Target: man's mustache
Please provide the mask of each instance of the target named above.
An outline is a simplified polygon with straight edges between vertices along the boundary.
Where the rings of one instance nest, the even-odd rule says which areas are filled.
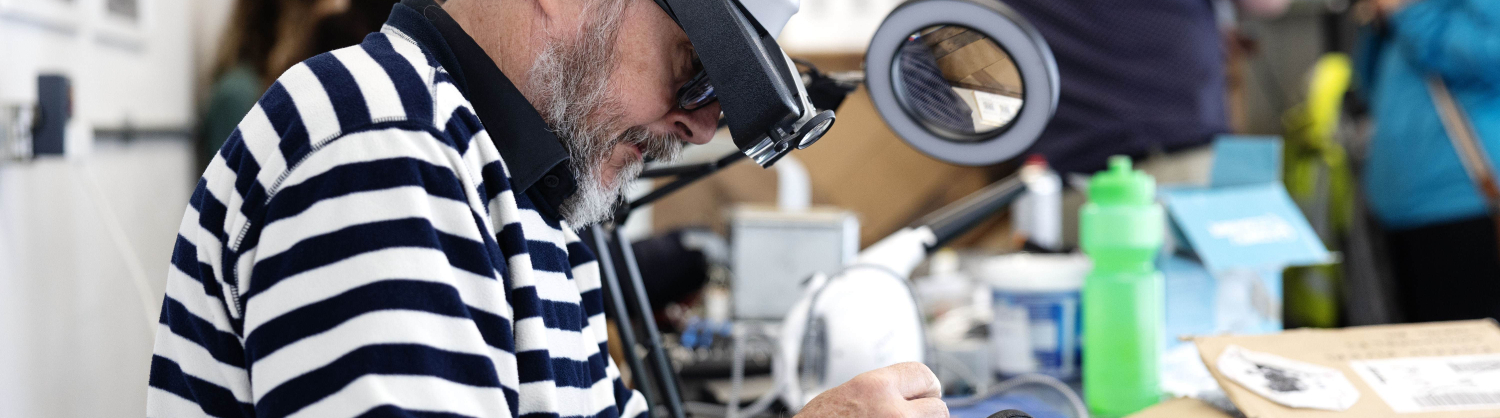
[[[620,137],[618,142],[633,145],[640,149],[644,160],[669,162],[675,160],[679,157],[686,141],[682,140],[677,134],[653,134],[648,130],[642,127],[635,127],[627,130]]]

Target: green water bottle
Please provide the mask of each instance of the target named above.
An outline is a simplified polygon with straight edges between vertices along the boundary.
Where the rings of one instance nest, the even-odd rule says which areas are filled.
[[[1164,213],[1162,207],[1155,203],[1155,181],[1149,175],[1133,169],[1129,157],[1115,156],[1109,160],[1109,169],[1093,176],[1088,187],[1088,202],[1082,207],[1080,217],[1080,244],[1095,266],[1085,280],[1082,297],[1083,331],[1083,385],[1085,401],[1094,416],[1123,417],[1157,403],[1160,399],[1158,364],[1162,350],[1164,327],[1164,280],[1154,263],[1164,236]]]

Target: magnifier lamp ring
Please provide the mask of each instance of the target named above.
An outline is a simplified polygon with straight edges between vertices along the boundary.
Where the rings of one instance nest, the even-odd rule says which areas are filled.
[[[897,135],[915,149],[931,157],[953,164],[974,166],[996,164],[1020,155],[1039,137],[1056,108],[1059,93],[1056,63],[1042,36],[1014,10],[995,0],[913,0],[902,4],[889,15],[872,38],[865,61],[866,83],[872,101],[884,120]]]

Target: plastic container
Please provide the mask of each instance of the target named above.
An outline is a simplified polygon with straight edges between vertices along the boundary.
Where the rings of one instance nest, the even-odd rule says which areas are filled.
[[[1050,169],[1045,159],[1038,155],[1032,155],[1020,170],[1021,178],[1028,188],[1012,205],[1013,226],[1019,238],[1049,252],[1061,252],[1064,246],[1062,227],[1062,180],[1056,172]]]
[[[1018,254],[996,257],[975,267],[980,276],[990,285],[993,317],[989,327],[992,371],[1004,377],[1027,373],[1040,373],[1063,379],[1069,379],[1078,375],[1080,351],[1080,291],[1090,266],[1089,259],[1080,255],[1044,254]]]
[[[1163,348],[1164,318],[1164,279],[1153,262],[1165,235],[1164,210],[1155,201],[1155,183],[1153,177],[1132,169],[1128,157],[1116,156],[1110,159],[1108,170],[1095,175],[1089,183],[1089,201],[1082,207],[1080,215],[1080,245],[1093,262],[1093,269],[1085,280],[1083,295],[1084,332],[1083,369],[1084,398],[1094,416],[1123,417],[1157,403],[1161,396],[1158,367]]]
[[[953,309],[968,305],[974,301],[972,295],[975,285],[974,281],[960,268],[960,257],[954,250],[945,248],[934,253],[928,260],[929,274],[913,280],[913,288],[921,302],[924,318],[932,320]]]

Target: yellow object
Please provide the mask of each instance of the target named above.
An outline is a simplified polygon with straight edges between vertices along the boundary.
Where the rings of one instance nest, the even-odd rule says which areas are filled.
[[[1345,150],[1337,139],[1344,96],[1351,84],[1352,68],[1350,57],[1341,53],[1329,53],[1320,58],[1310,72],[1307,101],[1289,110],[1282,117],[1285,130],[1284,183],[1289,193],[1301,208],[1329,249],[1338,252],[1341,237],[1348,231],[1353,208],[1353,190],[1355,186]],[[1327,327],[1337,326],[1340,313],[1338,291],[1342,276],[1341,265],[1289,268],[1285,273],[1284,292],[1287,322],[1296,326]]]

